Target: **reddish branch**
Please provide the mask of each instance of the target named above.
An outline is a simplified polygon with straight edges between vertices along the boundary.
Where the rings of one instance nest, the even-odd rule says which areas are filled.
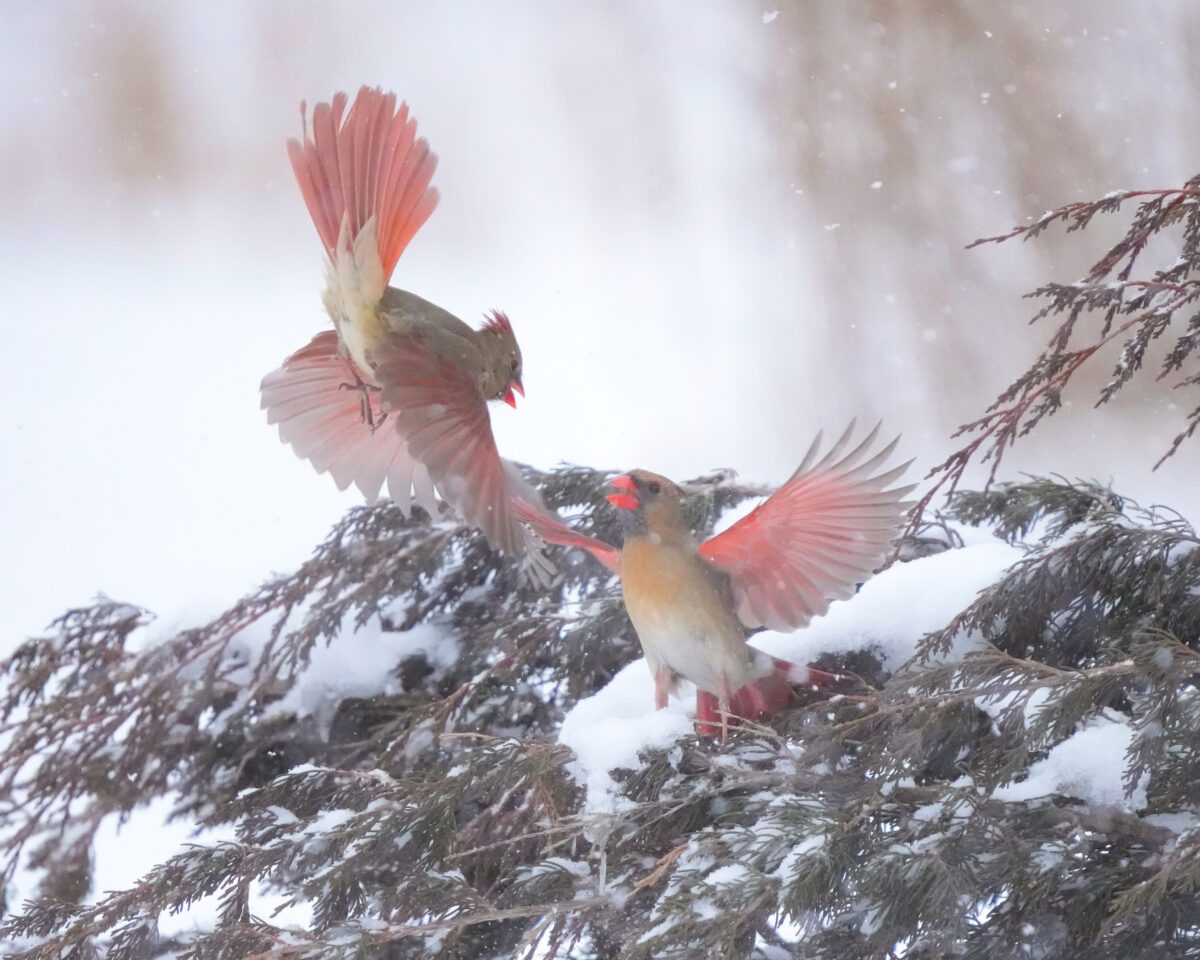
[[[1035,316],[1034,321],[1056,312],[1067,314],[1034,364],[1003,391],[984,416],[959,428],[954,437],[979,432],[926,475],[935,481],[911,512],[913,528],[920,523],[923,512],[939,492],[953,493],[971,461],[991,462],[988,484],[994,479],[1005,449],[1058,409],[1058,398],[1077,371],[1107,345],[1128,335],[1124,346],[1131,351],[1133,370],[1121,373],[1103,390],[1098,405],[1115,393],[1139,368],[1144,347],[1169,329],[1178,310],[1200,299],[1200,281],[1184,279],[1200,262],[1200,203],[1200,180],[1198,176],[1181,188],[1125,191],[1089,203],[1072,203],[1045,214],[1034,223],[1015,228],[1007,234],[975,240],[969,247],[1018,237],[1031,238],[1054,222],[1066,222],[1069,230],[1083,229],[1097,213],[1117,211],[1121,203],[1132,198],[1149,198],[1140,205],[1125,236],[1092,267],[1084,281],[1070,285],[1048,285],[1037,292],[1054,299]],[[1184,250],[1172,268],[1156,272],[1153,280],[1128,279],[1133,267],[1151,237],[1182,219],[1186,219]],[[1104,317],[1092,343],[1074,350],[1066,349],[1079,318],[1097,313]],[[1176,369],[1200,342],[1194,332],[1195,345],[1184,334],[1159,375],[1159,379]],[[1200,425],[1200,406],[1188,415],[1189,424],[1155,466],[1162,464]],[[1125,291],[1135,288],[1145,291],[1127,303],[1121,300]],[[1200,383],[1200,374],[1185,379],[1180,386]],[[1114,327],[1114,319],[1123,312],[1133,315]],[[1100,283],[1117,270],[1115,283]]]

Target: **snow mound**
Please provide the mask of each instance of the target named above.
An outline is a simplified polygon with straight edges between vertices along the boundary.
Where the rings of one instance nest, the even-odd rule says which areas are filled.
[[[922,636],[942,628],[974,601],[981,590],[998,581],[1006,569],[1023,557],[1022,551],[993,538],[985,542],[895,565],[865,583],[851,600],[832,603],[827,614],[800,631],[788,634],[765,631],[752,637],[752,644],[775,656],[801,663],[812,661],[824,653],[846,653],[866,649],[878,654],[886,670],[895,671],[912,657]],[[974,645],[972,638],[960,638],[954,650],[959,654]]]
[[[459,641],[448,627],[430,623],[421,623],[406,631],[400,632],[380,629],[376,617],[371,622],[361,630],[346,625],[329,644],[316,644],[311,651],[309,661],[286,695],[268,708],[267,716],[290,713],[315,718],[323,734],[327,735],[337,707],[346,697],[368,697],[381,694],[388,695],[399,692],[402,683],[393,671],[406,657],[423,654],[435,670],[451,665],[459,654]]]
[[[1149,770],[1145,772],[1128,796],[1123,783],[1126,756],[1135,733],[1128,723],[1098,716],[1049,752],[1046,758],[1032,765],[1025,780],[999,788],[991,794],[995,799],[1014,802],[1054,795],[1077,797],[1094,805],[1135,811],[1146,807]]]
[[[573,751],[576,757],[569,769],[575,781],[587,789],[586,810],[598,813],[615,813],[628,804],[619,795],[619,785],[611,778],[610,771],[621,768],[636,769],[640,766],[639,751],[667,747],[692,731],[691,716],[694,712],[691,684],[681,684],[681,696],[672,699],[667,708],[655,711],[653,678],[643,658],[627,665],[600,691],[576,704],[565,716],[558,739]]]

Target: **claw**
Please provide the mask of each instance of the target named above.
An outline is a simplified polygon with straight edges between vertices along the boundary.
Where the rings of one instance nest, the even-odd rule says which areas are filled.
[[[357,391],[359,395],[361,419],[371,428],[372,432],[384,423],[389,415],[386,411],[382,411],[377,415],[371,400],[372,394],[380,394],[382,389],[379,385],[365,383],[356,369],[351,368],[355,383],[339,383],[339,389]]]

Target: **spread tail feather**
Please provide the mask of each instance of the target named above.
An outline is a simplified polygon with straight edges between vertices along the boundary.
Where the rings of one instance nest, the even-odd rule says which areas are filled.
[[[372,220],[372,239],[385,286],[407,244],[431,214],[438,203],[438,191],[430,185],[438,161],[425,138],[415,138],[416,121],[410,118],[406,102],[396,106],[396,95],[363,86],[346,112],[347,94],[338,92],[329,103],[319,103],[312,112],[311,134],[304,103],[301,107],[303,139],[288,139],[287,149],[295,177],[330,261],[337,263],[339,243],[355,242]]]

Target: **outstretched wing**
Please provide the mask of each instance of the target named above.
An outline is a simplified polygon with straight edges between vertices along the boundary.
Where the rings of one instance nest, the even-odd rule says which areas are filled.
[[[337,244],[345,221],[346,237],[355,241],[372,218],[385,287],[403,250],[437,205],[438,193],[430,184],[438,161],[424,138],[416,139],[416,121],[410,118],[406,102],[397,107],[395,94],[363,86],[346,114],[347,94],[338,92],[329,103],[320,103],[313,109],[311,137],[303,103],[301,109],[304,131],[302,140],[288,139],[288,154],[300,189],[331,262],[336,261]]]
[[[877,473],[896,448],[899,436],[877,453],[871,452],[880,429],[878,424],[863,441],[843,456],[854,428],[853,421],[826,456],[817,461],[821,435],[817,436],[797,471],[778,491],[746,517],[700,546],[700,555],[729,574],[739,617],[750,628],[765,626],[775,629],[795,629],[827,611],[830,599],[847,599],[886,557],[889,545],[902,527],[907,504],[902,500],[914,485],[888,489],[912,461]]]
[[[372,352],[375,376],[382,386],[382,402],[398,435],[404,438],[409,455],[425,467],[442,495],[469,524],[482,530],[492,547],[520,556],[534,544],[530,532],[521,524],[513,508],[513,501],[529,495],[518,475],[500,458],[491,428],[487,404],[471,374],[461,366],[444,359],[414,337],[391,332]]]
[[[609,570],[614,573],[619,573],[619,550],[611,545],[576,531],[569,527],[557,516],[526,502],[518,500],[514,502],[514,508],[519,517],[526,522],[539,537],[548,543],[581,549],[590,553]]]
[[[261,386],[261,407],[267,411],[268,422],[277,425],[282,440],[319,472],[329,472],[340,490],[354,483],[369,503],[375,502],[386,479],[391,498],[406,512],[414,499],[432,513],[435,508],[434,486],[427,470],[410,455],[404,440],[385,416],[380,403],[380,388],[372,379],[363,377],[356,365],[338,354],[338,334],[330,329],[317,335],[309,344],[286,359],[281,367],[264,377]]]

